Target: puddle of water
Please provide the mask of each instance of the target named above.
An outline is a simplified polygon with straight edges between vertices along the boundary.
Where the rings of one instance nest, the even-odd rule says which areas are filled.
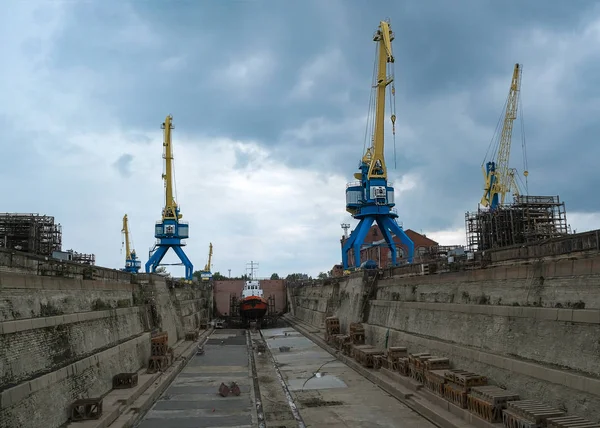
[[[327,374],[323,374],[319,377],[314,376],[307,381],[304,379],[292,379],[288,380],[289,390],[294,391],[303,390],[328,389],[341,388],[345,388],[348,386],[343,381],[336,376]]]

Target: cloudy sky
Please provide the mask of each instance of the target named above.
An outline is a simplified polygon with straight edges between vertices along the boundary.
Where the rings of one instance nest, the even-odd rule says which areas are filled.
[[[529,194],[559,195],[566,201],[569,224],[579,231],[600,227],[600,203],[595,195],[600,182],[595,166],[600,154],[597,137],[600,126],[600,7],[593,1],[390,1],[328,0],[298,1],[20,0],[7,0],[0,22],[3,50],[0,71],[0,144],[2,148],[2,211],[52,214],[63,226],[64,249],[96,254],[98,266],[122,267],[121,224],[123,213],[129,214],[134,245],[144,264],[154,240],[153,228],[163,206],[161,123],[168,114],[174,115],[174,143],[177,197],[191,234],[186,251],[197,271],[206,263],[209,241],[214,244],[213,271],[241,274],[251,259],[260,262],[259,276],[304,272],[315,275],[340,261],[341,222],[357,223],[345,213],[345,185],[355,171],[363,149],[375,47],[371,37],[381,19],[390,18],[396,37],[394,44],[398,123],[395,160],[391,134],[386,149],[389,173],[396,186],[397,205],[404,227],[423,232],[444,244],[464,243],[464,211],[476,209],[482,194],[481,166],[503,107],[515,61],[523,64],[522,101],[529,168]],[[511,165],[522,171],[520,124],[515,126]],[[182,275],[182,267],[171,267],[172,274]],[[174,253],[165,262],[176,262]]]

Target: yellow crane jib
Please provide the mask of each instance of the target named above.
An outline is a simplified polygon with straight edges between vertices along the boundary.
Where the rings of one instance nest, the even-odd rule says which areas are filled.
[[[517,117],[520,87],[521,83],[522,67],[517,63],[514,68],[507,100],[502,130],[500,135],[495,159],[481,166],[484,178],[484,193],[480,202],[482,206],[488,207],[492,210],[505,203],[505,197],[507,193],[512,192],[519,194],[518,186],[515,180],[515,169],[509,167],[513,127],[514,122]],[[524,175],[527,176],[528,172],[524,170]]]
[[[168,219],[181,219],[183,215],[179,213],[178,207],[174,197],[173,174],[173,155],[171,135],[171,130],[175,128],[172,123],[173,115],[168,115],[161,127],[164,131],[164,137],[163,141],[164,151],[163,157],[165,160],[165,171],[162,175],[165,186],[165,204],[163,212],[163,220]]]
[[[375,33],[373,37],[374,41],[378,42],[378,70],[376,86],[376,106],[374,130],[372,146],[367,151],[363,159],[370,164],[368,174],[368,178],[382,178],[387,179],[387,170],[384,157],[384,131],[385,93],[387,86],[393,82],[393,76],[387,76],[387,64],[395,62],[392,50],[392,42],[394,39],[394,34],[391,29],[389,23],[381,20],[379,28]],[[391,120],[395,132],[395,124],[396,116],[392,113]]]

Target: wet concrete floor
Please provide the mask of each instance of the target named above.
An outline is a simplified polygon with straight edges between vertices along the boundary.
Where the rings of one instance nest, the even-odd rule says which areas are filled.
[[[252,380],[249,369],[247,343],[245,330],[216,330],[204,346],[204,355],[195,355],[145,416],[138,426],[140,428],[218,428],[234,427],[243,428],[257,426],[253,421],[253,407]],[[227,385],[234,381],[240,387],[241,395],[222,397],[217,392],[222,381]]]
[[[325,428],[342,427],[371,428],[377,427],[396,428],[435,428],[433,424],[360,375],[327,352],[292,328],[263,330],[263,335],[293,398],[306,427],[321,427]]]
[[[254,352],[260,391],[260,406],[254,396],[253,379],[245,330],[216,330],[205,345],[205,355],[195,355],[167,389],[139,424],[138,428],[206,428],[249,427],[266,426],[272,428],[290,428],[299,426],[290,409],[286,393],[288,391],[306,428],[331,428],[342,427],[371,428],[377,427],[396,428],[434,428],[433,424],[360,375],[292,328],[262,329],[262,339],[259,333],[251,333],[252,341],[261,343],[263,339],[271,352]],[[241,396],[220,397],[217,392],[222,381],[228,386],[233,380],[241,387]],[[284,389],[277,373],[277,368],[286,385]]]

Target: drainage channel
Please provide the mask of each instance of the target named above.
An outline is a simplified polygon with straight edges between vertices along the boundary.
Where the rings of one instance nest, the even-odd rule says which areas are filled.
[[[261,329],[259,332],[261,339],[265,345],[265,352],[268,352],[269,355],[274,367],[276,374],[287,400],[287,403],[294,418],[297,423],[298,428],[305,428],[306,426],[298,410],[291,394],[289,390],[287,385],[284,380],[277,363],[271,351],[267,345]],[[258,386],[258,382],[254,383]]]
[[[250,331],[246,329],[246,337],[248,348],[249,364],[251,369],[253,385],[256,411],[257,412],[258,426],[260,428],[266,428],[266,422],[262,404],[259,382],[254,355],[254,351],[251,338]]]

